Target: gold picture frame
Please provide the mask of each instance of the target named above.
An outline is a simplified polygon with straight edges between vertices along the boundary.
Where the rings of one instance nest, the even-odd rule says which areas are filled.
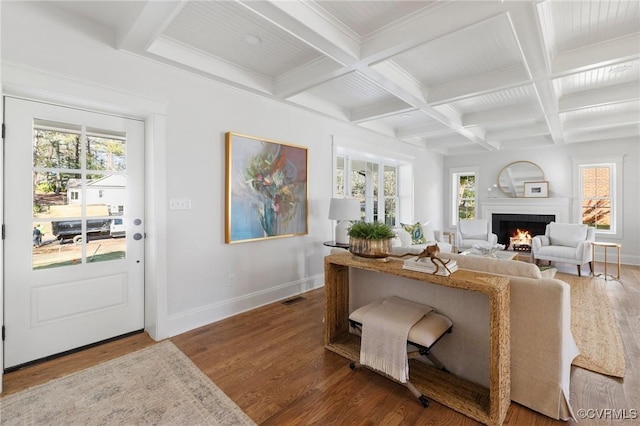
[[[232,132],[226,132],[226,201],[225,240],[228,244],[294,236],[308,234],[308,148],[263,138]]]

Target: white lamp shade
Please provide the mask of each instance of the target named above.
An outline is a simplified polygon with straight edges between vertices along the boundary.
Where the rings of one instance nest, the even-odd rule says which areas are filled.
[[[329,219],[334,220],[358,220],[361,218],[360,203],[358,199],[350,198],[332,198],[330,202],[329,215]]]
[[[358,220],[361,218],[360,203],[358,199],[338,198],[332,198],[330,204],[329,215],[329,219],[338,221],[335,230],[335,242],[339,244],[349,244],[349,238],[347,232],[350,225],[350,221],[354,220]]]

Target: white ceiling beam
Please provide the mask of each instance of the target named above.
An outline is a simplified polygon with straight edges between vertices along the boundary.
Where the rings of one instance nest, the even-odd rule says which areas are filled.
[[[273,81],[270,79],[216,58],[199,50],[191,48],[162,37],[160,37],[153,42],[147,50],[148,53],[156,55],[164,62],[168,61],[180,68],[191,68],[203,72],[213,79],[219,80],[235,86],[239,85],[259,92],[263,94],[270,94],[273,90]]]
[[[558,101],[551,81],[548,77],[550,66],[542,33],[540,13],[535,3],[523,2],[510,10],[509,17],[520,51],[523,63],[530,75],[539,104],[544,113],[553,141],[557,144],[564,142],[562,124],[558,114]]]
[[[635,33],[630,35],[577,49],[559,54],[553,59],[552,66],[552,72],[554,77],[567,75],[628,61],[640,58],[640,33]]]
[[[559,111],[563,112],[611,104],[625,102],[640,99],[640,82],[632,82],[634,83],[625,84],[593,90],[562,96],[559,102]]]
[[[140,54],[146,51],[156,39],[186,4],[185,0],[177,1],[148,1],[138,16],[131,17],[127,20],[119,23],[116,29],[116,48]],[[117,4],[112,7],[118,7]]]

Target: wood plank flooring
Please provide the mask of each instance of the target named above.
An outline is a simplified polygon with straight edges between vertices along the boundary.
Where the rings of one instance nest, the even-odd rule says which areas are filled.
[[[365,369],[350,371],[347,360],[324,349],[322,342],[323,288],[302,294],[305,299],[290,305],[274,303],[183,334],[170,339],[257,423],[263,425],[380,425],[473,425],[477,423],[435,402],[425,410],[406,388]],[[571,402],[577,415],[583,410],[596,419],[564,422],[554,420],[514,403],[509,407],[505,425],[546,425],[579,424],[602,425],[639,424],[637,419],[615,420],[616,416],[632,417],[634,409],[640,416],[640,267],[623,265],[621,281],[609,281],[607,286],[619,325],[626,354],[626,374],[624,381],[572,367]],[[9,394],[145,347],[156,343],[145,334],[139,334],[60,358],[24,368],[4,376],[4,394]],[[575,276],[575,268],[560,268],[558,279],[565,273]]]

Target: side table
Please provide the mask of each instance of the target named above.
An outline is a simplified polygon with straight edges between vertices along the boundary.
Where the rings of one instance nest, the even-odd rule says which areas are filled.
[[[604,275],[605,281],[609,275],[607,273],[607,248],[617,248],[617,275],[614,279],[619,280],[620,278],[620,274],[621,268],[620,259],[621,243],[601,242],[592,242],[592,261],[595,265],[595,249],[597,247],[604,247],[604,274],[598,274],[598,276]],[[594,266],[592,274],[594,276],[596,276],[595,271],[595,266]]]
[[[335,241],[327,241],[323,242],[323,244],[324,246],[337,248],[349,249],[349,244],[339,243],[338,243]]]

